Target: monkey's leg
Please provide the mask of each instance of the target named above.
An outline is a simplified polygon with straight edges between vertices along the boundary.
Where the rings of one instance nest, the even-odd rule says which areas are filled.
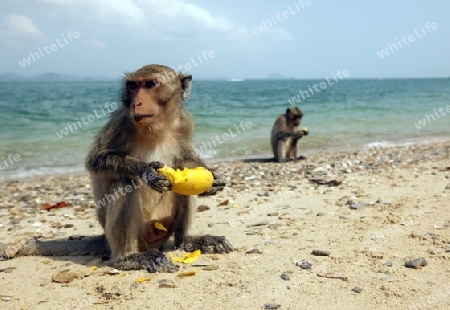
[[[205,236],[187,236],[184,238],[184,242],[180,247],[187,251],[194,251],[200,249],[202,253],[228,253],[233,251],[233,247],[227,239],[223,236],[215,236],[207,235]]]
[[[291,158],[294,160],[304,160],[307,158],[303,155],[298,155],[299,153],[299,146],[298,141],[300,138],[296,139],[293,139],[292,142],[292,146],[291,148],[292,154]]]
[[[179,195],[174,195],[174,217],[173,230],[175,234],[175,245],[177,248],[181,248],[186,251],[194,251],[199,249],[204,253],[227,253],[234,250],[232,246],[224,236],[186,236],[190,220],[191,210],[191,205],[193,202],[194,197]]]
[[[297,159],[298,149],[298,141],[299,139],[292,138],[291,140],[291,144],[289,158],[293,159],[293,160]]]
[[[277,143],[277,159],[279,163],[285,162],[286,160],[286,143],[284,140],[280,139]]]
[[[156,250],[150,250],[146,252],[139,252],[139,241],[145,238],[145,227],[139,197],[139,191],[145,189],[136,189],[118,198],[107,206],[106,215],[106,224],[104,228],[107,241],[111,250],[112,258],[112,265],[116,268],[125,270],[138,269],[145,269],[149,272],[174,272],[179,269],[162,253]],[[111,186],[110,190],[111,196],[115,188],[117,190],[117,186],[126,186],[132,183],[128,180],[119,180]],[[145,190],[151,190],[146,187]]]
[[[175,246],[180,247],[184,240],[188,230],[191,218],[191,210],[193,199],[193,197],[178,194],[174,194],[173,200],[174,198],[173,225],[173,229],[175,240]]]

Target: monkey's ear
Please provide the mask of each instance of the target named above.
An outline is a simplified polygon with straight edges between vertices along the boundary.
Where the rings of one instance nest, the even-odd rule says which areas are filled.
[[[289,106],[286,110],[286,115],[289,115],[290,114],[290,110]]]
[[[192,75],[182,74],[180,74],[180,80],[181,86],[183,90],[182,98],[183,100],[187,100],[189,99],[190,91],[191,87]]]

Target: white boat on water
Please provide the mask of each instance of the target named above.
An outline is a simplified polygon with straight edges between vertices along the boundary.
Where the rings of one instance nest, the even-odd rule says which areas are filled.
[[[244,79],[240,78],[233,78],[228,81],[231,81],[235,82],[238,81],[244,81]]]

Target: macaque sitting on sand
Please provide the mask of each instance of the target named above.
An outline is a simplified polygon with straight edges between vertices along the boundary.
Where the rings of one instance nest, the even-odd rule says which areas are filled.
[[[301,139],[304,135],[308,135],[308,131],[305,127],[299,131],[298,128],[301,122],[303,115],[302,111],[297,107],[289,107],[284,114],[279,115],[273,126],[271,134],[271,144],[275,160],[278,162],[285,162],[289,160],[302,159],[306,158],[303,156],[297,157],[298,151],[297,144],[299,139]]]

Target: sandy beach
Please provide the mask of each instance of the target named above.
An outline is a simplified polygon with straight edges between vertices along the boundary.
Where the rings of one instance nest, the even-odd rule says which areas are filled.
[[[197,198],[190,235],[209,234],[226,236],[236,249],[233,253],[212,255],[201,254],[195,263],[180,264],[180,272],[150,274],[145,271],[115,271],[98,257],[20,257],[0,262],[0,308],[19,309],[322,309],[450,309],[450,141],[397,147],[381,147],[369,152],[357,149],[351,152],[329,152],[325,155],[309,154],[306,160],[280,164],[261,159],[211,164],[227,182],[226,190],[215,196]],[[10,243],[34,236],[44,239],[97,235],[103,232],[95,217],[95,208],[87,173],[70,175],[55,175],[37,179],[10,180],[0,184],[0,244]],[[68,271],[77,274],[70,283],[57,283],[51,279],[57,272]],[[415,268],[405,268],[405,262],[422,257],[428,264]],[[66,208],[40,210],[43,205],[67,202]],[[168,252],[180,257],[186,253],[168,248]],[[197,271],[192,276],[180,277],[179,273]]]

